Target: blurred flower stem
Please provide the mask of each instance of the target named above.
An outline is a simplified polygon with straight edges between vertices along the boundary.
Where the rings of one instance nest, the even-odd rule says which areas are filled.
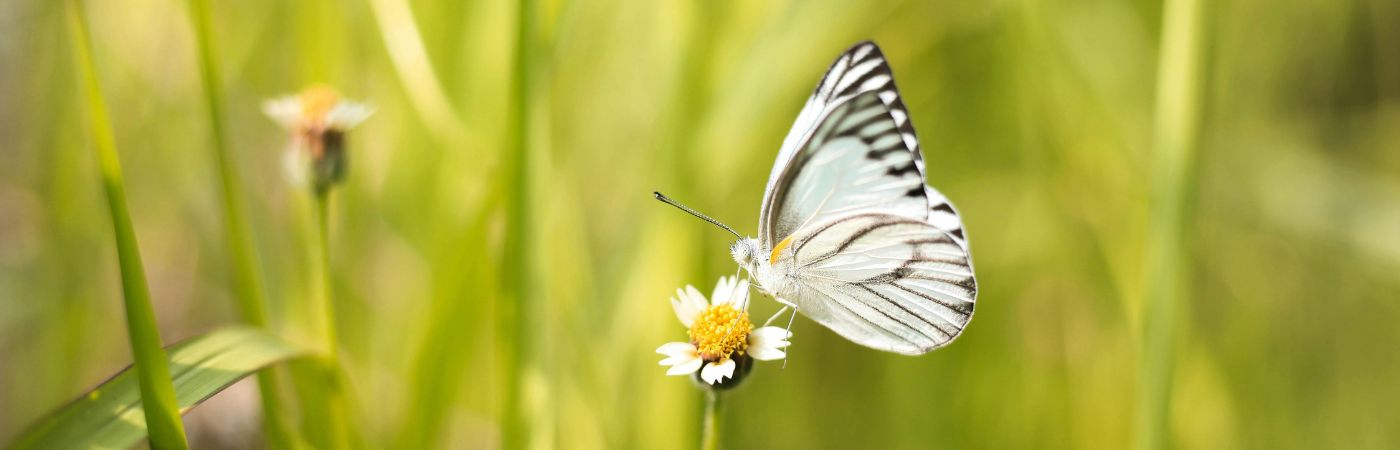
[[[1194,163],[1194,148],[1198,135],[1199,52],[1201,13],[1199,0],[1167,0],[1164,4],[1162,34],[1159,53],[1154,136],[1153,174],[1149,225],[1145,256],[1145,302],[1142,331],[1143,335],[1138,400],[1136,444],[1138,449],[1153,450],[1169,446],[1166,431],[1173,381],[1175,342],[1180,310],[1188,284],[1185,268],[1188,257],[1184,253],[1183,244]]]
[[[719,438],[721,430],[722,400],[723,393],[717,389],[711,388],[705,389],[705,408],[701,432],[701,450],[715,450],[719,448]]]
[[[313,310],[317,315],[315,332],[322,340],[325,359],[333,366],[338,362],[338,349],[336,331],[334,305],[332,293],[332,282],[330,273],[329,238],[329,191],[319,191],[314,194],[315,246],[314,265]]]
[[[165,353],[163,349],[130,215],[126,202],[119,158],[105,100],[92,57],[90,35],[81,0],[69,0],[68,16],[73,52],[85,92],[90,117],[91,137],[107,199],[113,226],[119,262],[128,332],[134,358],[142,404],[151,447],[160,450],[188,448]]]
[[[325,383],[315,387],[316,393],[309,395],[310,411],[305,412],[309,431],[319,436],[315,443],[320,448],[342,449],[351,447],[353,429],[349,426],[349,419],[352,415],[345,397],[346,383],[339,359],[332,280],[330,267],[329,216],[330,190],[313,189],[314,236],[312,240],[312,279],[311,312],[313,319],[313,332],[320,338],[323,348],[319,375],[311,378]]]
[[[224,223],[239,307],[243,320],[250,325],[264,328],[268,326],[265,283],[260,272],[257,253],[245,212],[245,204],[239,179],[228,150],[223,120],[223,92],[214,54],[209,0],[190,0],[190,12],[198,47],[201,79],[203,84],[210,125],[211,139],[218,170],[224,210]],[[257,373],[262,408],[264,432],[270,448],[277,449],[292,448],[292,441],[282,415],[284,403],[279,392],[276,372],[269,368]]]
[[[529,374],[533,345],[532,332],[525,322],[534,310],[531,272],[533,268],[531,238],[532,227],[530,206],[532,202],[530,173],[529,110],[531,95],[535,4],[533,0],[522,0],[517,7],[516,39],[509,102],[510,113],[504,150],[507,171],[504,180],[506,228],[503,268],[505,294],[504,300],[497,303],[500,335],[498,339],[504,367],[502,378],[504,396],[501,414],[502,448],[515,449],[528,447],[531,434],[530,413],[525,406],[522,383]]]

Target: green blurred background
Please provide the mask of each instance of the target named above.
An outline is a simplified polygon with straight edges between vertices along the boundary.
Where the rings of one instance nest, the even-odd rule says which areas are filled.
[[[1152,1],[1036,0],[904,2],[555,0],[538,6],[529,76],[528,228],[507,221],[502,195],[516,7],[510,2],[416,0],[215,2],[213,30],[226,93],[228,140],[245,185],[277,331],[297,341],[313,341],[305,326],[309,228],[305,200],[281,176],[286,134],[260,112],[261,101],[321,81],[377,106],[377,114],[350,135],[351,176],[333,199],[331,249],[344,364],[354,389],[356,421],[368,447],[494,447],[498,438],[502,238],[527,232],[533,304],[526,309],[527,369],[520,377],[538,448],[692,448],[698,440],[701,394],[685,379],[664,376],[655,347],[685,337],[666,299],[685,283],[709,292],[718,276],[733,273],[727,235],[650,199],[657,189],[753,234],[763,187],[781,139],[826,65],[850,44],[869,37],[884,47],[924,145],[929,180],[961,208],[982,285],[976,318],[962,338],[946,349],[916,358],[867,351],[800,317],[786,368],[765,362],[729,399],[724,440],[731,448],[1123,448],[1133,444],[1145,291],[1144,243],[1147,239],[1162,3]],[[1398,448],[1400,438],[1400,50],[1400,4],[1392,0],[1219,0],[1201,4],[1200,110],[1184,231],[1187,288],[1178,309],[1167,433],[1178,448]],[[21,0],[0,4],[0,442],[130,363],[111,233],[89,144],[60,2]],[[88,3],[97,63],[112,109],[133,213],[164,338],[171,342],[238,320],[188,6],[178,0],[134,0]],[[257,392],[244,382],[185,417],[196,448],[257,448]],[[753,312],[760,319],[777,309],[760,299]]]

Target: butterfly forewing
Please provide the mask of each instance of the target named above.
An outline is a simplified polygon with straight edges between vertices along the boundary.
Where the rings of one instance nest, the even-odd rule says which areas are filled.
[[[922,157],[918,154],[918,143],[906,110],[894,84],[892,73],[880,49],[872,42],[861,42],[844,52],[829,68],[808,99],[780,149],[765,191],[765,199],[760,215],[765,218],[773,213],[774,206],[771,202],[787,167],[793,165],[795,156],[808,147],[812,137],[834,109],[846,101],[868,92],[875,92],[880,101],[889,108],[900,139],[906,141],[906,148],[913,150],[911,155],[919,172],[923,171]],[[764,239],[773,234],[768,228],[769,220],[760,220],[760,240]]]
[[[927,218],[927,201],[924,181],[902,139],[887,107],[880,101],[876,92],[868,92],[849,100],[833,110],[781,176],[781,181],[774,192],[773,214],[764,218],[771,242],[777,242],[793,234],[800,228],[855,214],[878,211],[922,220]]]

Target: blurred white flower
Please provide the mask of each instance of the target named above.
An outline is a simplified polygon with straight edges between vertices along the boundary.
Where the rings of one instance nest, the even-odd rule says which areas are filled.
[[[785,353],[782,349],[788,346],[791,333],[780,327],[763,327],[754,329],[747,312],[749,288],[748,281],[724,276],[719,281],[709,301],[692,285],[679,290],[671,302],[678,320],[689,329],[690,342],[670,342],[658,348],[657,353],[667,356],[659,365],[670,366],[666,375],[690,375],[699,372],[700,379],[707,385],[718,386],[727,379],[734,380],[748,370],[754,360],[771,360],[784,358]]]
[[[326,86],[317,85],[305,89],[299,95],[290,95],[266,101],[263,106],[264,113],[293,135],[286,161],[292,180],[300,185],[310,181],[318,192],[323,192],[335,183],[343,179],[346,169],[345,132],[359,124],[373,114],[374,109],[365,104],[344,99],[334,90]]]

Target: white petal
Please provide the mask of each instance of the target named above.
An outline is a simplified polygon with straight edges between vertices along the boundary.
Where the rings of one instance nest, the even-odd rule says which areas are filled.
[[[309,185],[308,181],[310,158],[309,153],[296,148],[296,144],[290,144],[284,154],[283,160],[284,170],[288,180],[291,185],[300,187]]]
[[[731,301],[739,310],[747,310],[749,302],[749,293],[750,295],[749,282],[747,279],[742,279],[737,282],[731,295]]]
[[[672,366],[667,372],[667,375],[680,375],[693,373],[700,368],[703,362],[698,354],[695,346],[686,342],[672,342],[661,345],[655,352],[669,356],[658,363],[660,365]]]
[[[692,326],[695,319],[700,313],[700,309],[696,308],[693,302],[687,301],[685,292],[678,290],[678,297],[673,297],[671,300],[675,313],[679,321],[688,328]]]
[[[299,97],[295,96],[287,96],[265,101],[263,105],[263,112],[285,129],[290,130],[294,130],[300,124],[302,109]]]
[[[666,374],[672,376],[692,374],[702,366],[703,360],[699,358],[694,358],[680,363],[673,366],[668,370]]]
[[[692,355],[696,354],[697,349],[693,344],[686,342],[669,342],[659,347],[656,351],[656,353],[669,356],[688,355]]]
[[[749,339],[750,345],[766,345],[772,347],[783,347],[790,344],[787,340],[791,338],[792,334],[784,328],[775,326],[766,326],[753,330],[750,334]]]
[[[784,358],[786,353],[780,349],[791,345],[787,340],[792,335],[786,329],[770,326],[756,329],[748,336],[749,346],[748,352],[754,359],[765,361]]]
[[[689,301],[697,310],[702,311],[706,309],[711,305],[709,303],[705,298],[703,294],[691,285],[687,285],[683,294],[683,301]]]
[[[374,107],[361,103],[345,101],[341,101],[334,106],[326,115],[325,119],[327,127],[342,130],[347,130],[357,125],[362,122],[374,113]]]
[[[753,346],[748,349],[748,354],[756,360],[763,361],[769,361],[785,358],[785,352],[777,348]]]
[[[726,276],[719,278],[711,296],[711,304],[716,305],[725,304],[729,302],[733,287],[732,279]]]
[[[705,365],[701,371],[701,377],[706,383],[715,384],[725,378],[731,378],[737,365],[733,359],[727,359],[719,363],[712,363]]]
[[[726,276],[719,279],[711,297],[711,303],[714,305],[727,304],[731,304],[734,299],[734,294],[736,285],[735,278]],[[734,306],[743,306],[735,304]]]

